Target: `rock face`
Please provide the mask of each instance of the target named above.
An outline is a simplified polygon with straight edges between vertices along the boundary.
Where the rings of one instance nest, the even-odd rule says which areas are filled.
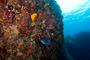
[[[65,53],[65,49],[63,45],[64,41],[63,30],[63,21],[62,23],[63,16],[61,14],[61,10],[59,6],[57,4],[55,0],[0,0],[0,29],[1,27],[0,34],[0,59],[5,60],[23,60],[66,60],[65,58],[66,54]],[[49,43],[49,45],[48,46],[48,41]],[[44,40],[49,40],[47,41]]]
[[[67,36],[65,40],[66,40],[65,43],[65,45],[67,49],[73,58],[75,60],[90,60],[90,53],[89,55],[90,51],[90,37],[89,39],[90,35],[90,31],[83,31],[79,32],[80,33],[73,35],[75,36]],[[86,44],[85,45],[85,43],[86,43]]]

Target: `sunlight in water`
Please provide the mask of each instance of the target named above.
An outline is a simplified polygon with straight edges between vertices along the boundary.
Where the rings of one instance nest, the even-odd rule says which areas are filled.
[[[88,0],[56,0],[57,2],[60,6],[62,10],[62,13],[67,13],[81,9],[87,6],[82,6],[85,5]]]

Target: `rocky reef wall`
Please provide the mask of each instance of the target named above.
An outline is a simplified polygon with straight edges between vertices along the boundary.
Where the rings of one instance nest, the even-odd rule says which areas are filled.
[[[60,8],[56,2],[55,0],[0,0],[0,59],[3,60],[67,60],[65,50],[64,44],[63,27],[63,20],[62,22],[63,16],[60,14],[62,13]]]

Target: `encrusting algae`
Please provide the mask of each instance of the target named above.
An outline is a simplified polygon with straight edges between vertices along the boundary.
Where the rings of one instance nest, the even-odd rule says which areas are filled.
[[[0,60],[67,60],[65,53],[65,49],[63,44],[64,44],[63,27],[63,21],[62,23],[63,16],[61,14],[61,10],[59,6],[57,4],[55,0],[0,0]]]

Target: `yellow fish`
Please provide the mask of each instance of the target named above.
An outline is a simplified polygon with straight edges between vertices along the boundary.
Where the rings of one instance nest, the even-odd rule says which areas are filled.
[[[32,21],[34,21],[34,20],[37,15],[37,13],[33,13],[31,16]]]

